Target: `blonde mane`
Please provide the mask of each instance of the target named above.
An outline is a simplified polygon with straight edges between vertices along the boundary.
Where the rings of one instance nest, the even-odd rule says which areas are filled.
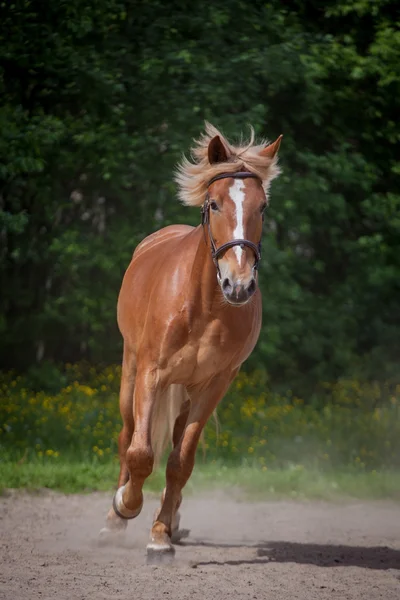
[[[277,155],[273,159],[259,154],[269,143],[262,139],[255,145],[254,130],[251,126],[251,133],[249,141],[237,146],[230,144],[217,128],[206,121],[205,131],[198,140],[195,140],[195,145],[191,150],[192,163],[184,156],[177,169],[175,180],[178,185],[178,195],[183,204],[190,206],[200,206],[204,203],[209,181],[217,175],[224,173],[233,173],[239,171],[249,171],[257,175],[261,180],[266,193],[272,180],[279,175],[280,170],[277,164]],[[208,157],[208,145],[215,136],[219,136],[227,152],[228,160],[224,162],[210,164]]]

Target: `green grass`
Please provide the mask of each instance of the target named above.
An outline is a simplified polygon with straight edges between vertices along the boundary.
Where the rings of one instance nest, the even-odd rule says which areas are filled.
[[[280,499],[284,498],[334,500],[344,498],[371,499],[390,499],[400,501],[400,471],[383,471],[363,472],[338,468],[325,472],[310,468],[295,466],[283,469],[273,469],[265,471],[252,467],[231,467],[211,465],[199,468],[188,485],[189,489],[207,488],[214,487],[230,489],[235,488],[242,492],[247,499],[259,500],[266,499]]]
[[[400,471],[383,471],[364,472],[338,469],[324,472],[297,466],[284,469],[263,470],[257,467],[229,466],[218,464],[198,464],[186,487],[187,494],[214,489],[228,490],[237,497],[256,500],[281,499],[281,498],[335,500],[350,498],[365,499],[381,499],[385,498],[400,501]],[[115,488],[118,471],[116,462],[88,462],[60,459],[20,462],[5,461],[0,463],[0,490],[10,488],[22,488],[32,491],[47,488],[66,493],[101,491],[111,491]],[[160,468],[148,480],[145,487],[147,491],[160,493],[164,485],[164,469]]]
[[[261,499],[278,499],[282,498],[334,500],[344,498],[372,499],[389,498],[400,500],[400,387],[387,383],[342,380],[331,384],[320,384],[311,398],[299,399],[289,391],[281,395],[270,389],[265,372],[243,373],[238,375],[218,410],[220,425],[218,432],[213,421],[206,426],[204,443],[199,449],[196,469],[185,490],[186,495],[213,488],[224,489],[238,498]],[[87,365],[68,365],[52,378],[46,370],[40,371],[40,379],[0,372],[0,488],[19,488],[33,490],[47,488],[66,493],[100,491],[112,492],[117,482],[117,441],[121,426],[118,397],[121,368],[113,366],[98,368]],[[153,474],[146,484],[147,491],[159,494],[164,486],[164,468]]]

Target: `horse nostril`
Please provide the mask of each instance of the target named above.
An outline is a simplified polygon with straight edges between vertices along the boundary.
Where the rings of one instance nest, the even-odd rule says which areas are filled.
[[[229,279],[227,278],[225,278],[222,283],[222,291],[228,294],[232,292],[233,288],[231,283]]]
[[[253,278],[250,283],[247,289],[248,294],[251,295],[255,292],[256,288],[256,282],[254,278]]]

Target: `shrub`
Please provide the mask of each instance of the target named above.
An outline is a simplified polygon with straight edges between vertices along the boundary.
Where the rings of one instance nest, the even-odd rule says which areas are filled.
[[[338,465],[365,470],[400,465],[400,385],[393,389],[381,384],[344,381],[320,387],[320,392],[307,402],[288,393],[280,396],[270,390],[264,372],[240,373],[218,408],[219,427],[210,421],[206,428],[204,444],[199,449],[209,461],[219,459],[226,463],[255,464],[265,470],[270,466],[306,465],[327,469]],[[33,390],[27,378],[7,373],[0,374],[0,447],[2,454],[12,458],[31,457],[47,457],[54,461],[61,455],[85,459],[108,460],[116,455],[118,434],[121,426],[118,401],[120,367],[115,366],[98,369],[85,365],[67,365],[59,380],[67,385],[54,393]]]

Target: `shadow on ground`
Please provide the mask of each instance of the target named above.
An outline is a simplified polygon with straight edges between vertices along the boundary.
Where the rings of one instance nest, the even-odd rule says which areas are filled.
[[[400,550],[393,549],[385,546],[367,547],[336,545],[325,545],[275,541],[261,542],[254,545],[248,544],[220,544],[212,542],[183,542],[181,546],[203,546],[213,548],[238,548],[243,547],[256,549],[258,557],[251,560],[244,560],[208,561],[198,562],[196,566],[215,565],[263,564],[272,562],[281,563],[293,563],[313,565],[323,567],[345,567],[354,566],[363,568],[383,570],[392,569],[400,569]]]

